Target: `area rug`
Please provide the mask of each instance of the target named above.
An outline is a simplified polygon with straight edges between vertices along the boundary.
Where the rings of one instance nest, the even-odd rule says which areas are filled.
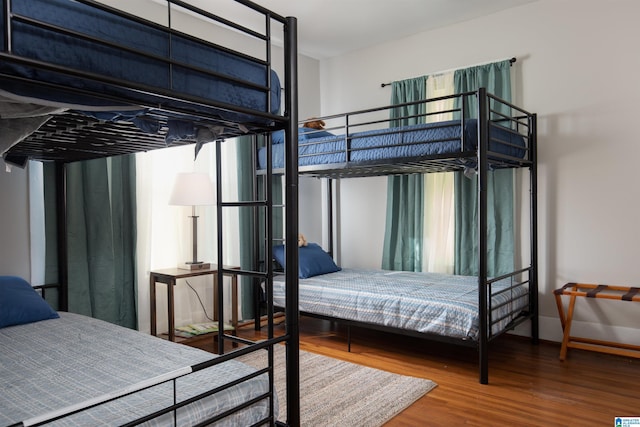
[[[429,380],[396,374],[300,350],[300,403],[301,411],[300,418],[302,426],[355,426],[370,427],[381,426],[435,387],[435,383]],[[279,420],[286,420],[285,350],[284,346],[278,345],[274,356],[275,386],[279,402]],[[258,368],[266,367],[266,350],[240,357],[243,362]]]

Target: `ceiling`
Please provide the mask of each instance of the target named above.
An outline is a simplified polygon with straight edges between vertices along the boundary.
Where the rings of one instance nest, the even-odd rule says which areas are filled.
[[[322,59],[339,55],[404,37],[495,13],[499,11],[529,3],[537,0],[253,0],[257,3],[283,16],[295,16],[298,20],[298,44],[299,52],[317,59]],[[219,7],[220,3],[216,0],[214,4]]]

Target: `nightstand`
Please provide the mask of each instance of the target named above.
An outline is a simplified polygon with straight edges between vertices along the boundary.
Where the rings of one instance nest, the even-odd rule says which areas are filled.
[[[218,268],[216,264],[211,264],[210,268],[199,270],[185,270],[176,268],[156,270],[150,272],[150,321],[151,335],[157,336],[156,283],[163,283],[167,285],[168,328],[168,339],[171,341],[176,341],[175,328],[174,293],[174,287],[177,286],[177,280],[200,276],[213,275],[213,292],[214,319],[218,319],[218,311],[217,307],[218,293]],[[231,321],[233,329],[233,333],[235,334],[238,322],[238,308],[237,275],[232,273],[224,273],[231,278],[232,300],[232,317]],[[225,266],[226,270],[239,270],[241,267]]]

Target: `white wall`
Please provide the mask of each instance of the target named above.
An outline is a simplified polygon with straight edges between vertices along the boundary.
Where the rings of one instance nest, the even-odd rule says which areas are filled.
[[[14,167],[9,172],[4,161],[0,157],[0,200],[2,200],[0,210],[0,225],[2,229],[0,240],[0,275],[15,275],[30,280],[30,252],[29,217],[28,178],[26,169]]]
[[[513,57],[518,57],[513,71],[516,81],[515,101],[539,116],[539,245],[541,337],[558,341],[561,332],[552,291],[569,281],[638,285],[636,267],[638,256],[640,201],[634,186],[640,149],[634,124],[640,87],[635,80],[640,61],[637,49],[640,32],[637,22],[640,4],[633,0],[541,0],[483,18],[406,38],[321,62],[322,114],[330,114],[389,103],[389,88],[379,88],[381,83]],[[366,183],[362,180],[343,180],[342,185],[342,264],[357,267],[378,266],[381,261],[386,179],[376,179]],[[628,302],[579,301],[573,332],[596,338],[621,339],[640,345],[637,311]],[[368,203],[362,200],[364,190],[373,196]]]

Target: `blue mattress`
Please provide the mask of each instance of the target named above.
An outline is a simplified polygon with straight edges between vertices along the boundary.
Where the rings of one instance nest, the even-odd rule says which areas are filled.
[[[5,61],[0,62],[0,73],[29,79],[21,83],[9,77],[0,77],[0,87],[18,95],[66,104],[94,107],[113,106],[116,99],[125,99],[132,104],[147,106],[170,107],[216,115],[224,120],[239,121],[256,121],[255,117],[240,113],[233,113],[221,108],[198,107],[170,97],[160,97],[153,94],[186,95],[258,111],[276,113],[280,105],[280,85],[277,75],[271,70],[271,103],[267,109],[267,90],[256,86],[267,87],[268,67],[262,63],[187,37],[169,34],[164,27],[139,22],[71,0],[12,0],[11,5],[14,13],[104,41],[124,48],[107,45],[61,33],[17,19],[12,20],[12,53],[22,57],[128,82],[133,85],[142,85],[152,89],[147,92],[130,91],[117,85],[67,75],[53,71]],[[89,91],[86,95],[45,87],[37,82],[51,82],[66,88],[74,88]],[[5,10],[0,10],[0,25],[5,29]],[[220,73],[214,77],[199,70]],[[0,42],[4,47],[5,41],[4,30]],[[175,62],[172,68],[167,62],[168,58]],[[142,52],[152,57],[141,56],[138,52]],[[227,79],[240,79],[243,83]]]
[[[477,120],[469,119],[464,121],[464,130],[459,120],[435,123],[423,124],[354,133],[349,136],[350,147],[347,151],[346,139],[344,135],[337,135],[309,138],[299,141],[299,166],[347,163],[347,154],[351,163],[452,154],[464,151],[475,151],[477,144]],[[490,134],[489,151],[522,159],[526,153],[524,137],[499,126],[490,126]],[[273,144],[273,168],[284,168],[284,144]],[[258,153],[258,161],[259,169],[266,169],[266,148],[261,148]]]
[[[299,280],[299,311],[341,319],[367,323],[467,340],[477,340],[479,332],[478,277],[415,272],[353,269],[345,268],[341,271]],[[492,326],[492,333],[499,333],[522,311],[528,308],[528,289],[524,284],[503,292],[499,291],[510,287],[510,281],[506,279],[492,284],[492,319],[502,319]],[[285,279],[277,276],[274,280],[274,305],[285,307]]]

